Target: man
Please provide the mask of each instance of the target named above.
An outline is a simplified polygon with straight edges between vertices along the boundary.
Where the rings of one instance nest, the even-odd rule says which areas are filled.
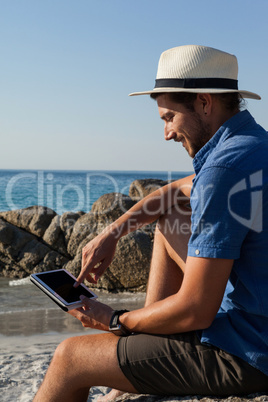
[[[112,261],[118,239],[132,230],[134,220],[137,228],[158,219],[149,278],[145,308],[130,312],[115,312],[108,306],[84,298],[84,308],[70,312],[85,325],[112,333],[75,337],[63,342],[58,348],[35,401],[86,401],[90,386],[108,386],[122,391],[163,395],[168,394],[187,395],[191,394],[217,395],[245,394],[268,391],[268,274],[266,253],[268,232],[268,139],[266,131],[256,124],[248,111],[239,111],[239,97],[260,98],[257,94],[237,89],[237,62],[235,56],[204,46],[183,46],[165,51],[160,58],[155,88],[151,91],[137,93],[133,95],[149,94],[157,100],[159,114],[165,125],[165,139],[180,142],[193,159],[195,175],[173,182],[143,199],[106,229],[83,249],[82,270],[76,282],[80,283],[85,279],[95,283]]]

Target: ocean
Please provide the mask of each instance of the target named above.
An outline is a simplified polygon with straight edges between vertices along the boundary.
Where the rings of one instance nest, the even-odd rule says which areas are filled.
[[[47,206],[60,215],[64,212],[69,211],[75,212],[80,211],[88,212],[91,208],[92,204],[102,195],[106,193],[117,192],[128,194],[129,187],[132,182],[137,179],[154,178],[165,180],[174,180],[185,176],[191,173],[183,172],[160,172],[138,171],[37,171],[0,170],[0,211],[14,210],[35,205]]]
[[[47,206],[60,215],[67,211],[82,211],[87,212],[91,209],[92,205],[101,195],[112,192],[119,192],[128,194],[130,184],[135,180],[150,178],[166,180],[176,180],[191,173],[185,172],[115,171],[68,171],[0,170],[0,211],[14,210],[35,205]],[[0,277],[0,301],[1,305],[0,320],[0,336],[6,337],[53,333],[73,333],[84,330],[80,323],[57,307],[53,302],[33,285],[28,278],[17,280]],[[98,295],[100,300],[117,308],[123,305],[127,308],[132,309],[141,307],[144,301],[144,294],[125,293],[122,295],[99,292]]]

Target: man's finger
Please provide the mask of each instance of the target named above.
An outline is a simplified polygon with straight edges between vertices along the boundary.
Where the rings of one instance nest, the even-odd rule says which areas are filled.
[[[96,281],[97,282],[98,280],[104,273],[109,266],[110,264],[110,260],[108,259],[104,259],[96,269],[93,270],[95,271],[91,273],[94,273],[94,278]]]
[[[98,303],[97,301],[93,300],[92,300],[89,298],[83,295],[82,296],[81,294],[80,299],[83,303],[88,309],[93,309],[97,302]]]
[[[83,314],[83,308],[79,308],[77,309],[73,309],[68,311],[69,314],[76,318],[77,318]]]

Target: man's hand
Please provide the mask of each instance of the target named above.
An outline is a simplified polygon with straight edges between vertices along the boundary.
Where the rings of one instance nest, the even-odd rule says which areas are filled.
[[[82,266],[81,271],[77,279],[77,286],[81,283],[87,278],[88,282],[96,284],[98,280],[112,262],[115,252],[117,241],[120,239],[111,231],[106,229],[91,241],[83,248],[82,253]]]
[[[83,301],[84,306],[78,309],[68,311],[68,313],[76,318],[81,322],[84,327],[88,327],[105,331],[109,331],[109,325],[112,315],[114,311],[111,307],[95,300],[92,300],[84,296],[79,297]]]

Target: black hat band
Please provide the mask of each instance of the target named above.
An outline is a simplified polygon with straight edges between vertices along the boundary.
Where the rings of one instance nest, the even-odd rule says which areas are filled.
[[[238,90],[238,81],[233,79],[219,78],[193,78],[181,79],[172,78],[168,79],[155,79],[155,88],[187,88],[192,89],[196,88],[221,89],[227,89]]]

